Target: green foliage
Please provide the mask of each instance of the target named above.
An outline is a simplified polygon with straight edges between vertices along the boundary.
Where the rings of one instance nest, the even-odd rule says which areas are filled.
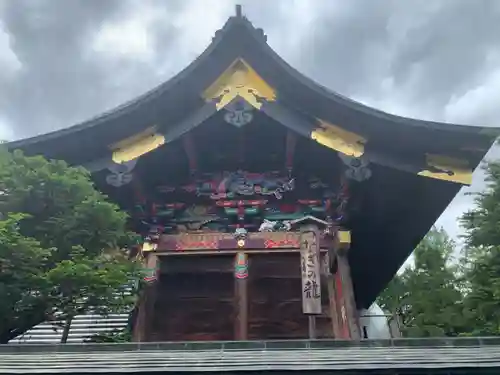
[[[109,332],[94,335],[86,342],[99,343],[115,343],[132,342],[132,331],[128,328],[124,328],[126,329],[116,330]]]
[[[457,269],[452,263],[451,259],[455,246],[444,231],[433,228],[421,242],[414,252],[414,265],[408,267],[399,275],[394,278],[386,289],[379,297],[378,302],[382,308],[398,314],[402,322],[403,332],[406,336],[417,337],[442,336],[456,336],[463,331],[464,323],[462,301],[462,296]]]
[[[500,335],[500,162],[491,162],[485,165],[487,186],[484,191],[476,195],[475,206],[460,219],[465,231],[465,245],[457,262],[450,262],[450,256],[453,252],[453,245],[443,232],[431,231],[415,251],[415,266],[405,270],[401,275],[396,276],[379,298],[379,303],[388,311],[395,311],[401,315],[407,336],[439,336],[446,335],[487,336]]]
[[[484,165],[484,169],[486,173],[486,188],[483,192],[475,194],[475,207],[463,215],[461,219],[461,223],[466,231],[465,239],[469,248],[491,246],[500,246],[500,229],[499,225],[500,221],[500,162],[491,162]]]
[[[462,223],[466,231],[467,250],[465,254],[464,265],[464,275],[467,282],[467,293],[463,302],[467,310],[471,335],[500,335],[500,329],[500,162],[490,162],[485,167],[487,175],[487,188],[475,198],[475,207],[462,216]]]
[[[0,149],[0,276],[0,343],[4,343],[43,321],[53,318],[56,313],[59,318],[69,321],[76,315],[89,311],[104,314],[128,310],[134,301],[123,288],[138,276],[138,267],[128,260],[124,251],[118,250],[135,240],[135,234],[126,231],[126,214],[122,212],[101,193],[94,188],[88,172],[81,168],[74,168],[61,161],[48,161],[41,157],[26,157],[20,152],[9,153]]]

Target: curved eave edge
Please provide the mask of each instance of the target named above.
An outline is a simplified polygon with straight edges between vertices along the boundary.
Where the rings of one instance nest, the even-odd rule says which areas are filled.
[[[285,126],[325,146],[350,157],[364,158],[368,161],[432,178],[464,184],[470,184],[473,166],[466,160],[458,160],[442,155],[420,155],[414,160],[404,160],[383,150],[377,150],[371,146],[369,140],[344,128],[342,124],[332,124],[326,119],[319,118],[309,122],[279,103],[279,92],[259,75],[245,60],[237,57],[221,75],[199,95],[206,100],[206,105],[163,134],[159,133],[155,129],[146,131],[110,146],[111,158],[116,165],[130,162],[142,155],[170,142],[201,123],[217,111],[227,107],[237,99],[242,99],[257,110],[261,110]],[[243,25],[256,43],[265,48],[265,53],[277,61],[282,70],[288,71],[292,79],[304,82],[318,91],[325,89],[293,69],[274,52],[247,19],[231,18],[211,44],[196,60],[180,73],[163,85],[129,104],[107,115],[80,125],[41,136],[8,144],[7,148],[14,148],[77,131],[96,125],[99,121],[103,122],[112,116],[121,115],[132,108],[143,104],[152,98],[157,97],[191,73],[224,39],[222,34],[230,32],[233,25]],[[370,110],[372,114],[381,114],[397,117],[359,104],[360,106]],[[99,161],[90,164],[95,168],[103,163]],[[355,103],[346,99],[341,99],[345,103]],[[331,94],[338,100],[338,94]],[[417,120],[410,120],[419,123],[425,123]],[[496,129],[486,129],[492,131]]]
[[[212,43],[190,64],[186,68],[166,82],[137,98],[110,111],[77,125],[49,133],[17,141],[10,142],[5,145],[9,148],[23,148],[35,143],[46,141],[67,135],[99,125],[117,117],[125,115],[137,108],[157,98],[191,74],[193,70],[201,66],[209,55],[224,41],[224,36],[231,32],[235,26],[243,26],[254,42],[270,57],[277,63],[278,67],[287,73],[290,79],[295,80],[300,84],[308,87],[323,96],[341,105],[351,108],[355,111],[366,113],[371,116],[382,118],[388,122],[440,129],[455,132],[473,133],[490,137],[496,137],[500,135],[500,128],[485,128],[463,125],[457,125],[412,119],[390,114],[373,108],[357,102],[329,90],[296,70],[285,61],[266,43],[262,30],[255,28],[246,18],[231,17],[221,30],[217,31]]]
[[[275,120],[294,131],[317,142],[326,147],[352,158],[362,158],[369,162],[426,177],[467,185],[472,182],[472,173],[476,166],[471,164],[468,160],[459,159],[441,155],[427,154],[417,155],[410,159],[381,150],[370,147],[369,140],[362,136],[320,119],[312,123],[308,122],[278,102],[265,102],[262,107],[262,111]]]
[[[496,138],[500,136],[500,127],[485,127],[470,125],[440,122],[422,120],[396,115],[371,107],[344,96],[329,89],[301,73],[289,64],[266,43],[258,38],[254,38],[256,43],[258,43],[263,52],[273,59],[283,71],[286,72],[290,79],[296,81],[301,85],[307,87],[322,96],[340,105],[351,109],[356,112],[362,112],[375,118],[380,118],[389,124],[410,126],[441,130],[454,133],[478,134],[483,136]]]
[[[204,106],[194,112],[178,123],[164,131],[160,132],[156,126],[152,126],[144,131],[115,143],[109,146],[109,154],[83,166],[92,172],[96,172],[107,168],[111,170],[116,170],[121,173],[128,172],[132,163],[134,165],[138,158],[144,155],[178,139],[191,130],[201,124],[213,115],[217,111],[215,102],[207,102]],[[123,168],[119,168],[120,164]]]
[[[268,90],[269,98],[264,98],[251,94],[246,98],[239,94],[248,95],[248,90],[233,91],[229,86],[222,86],[226,88],[222,91],[212,90],[213,98],[208,97],[205,105],[179,123],[171,127],[163,133],[158,133],[154,127],[147,132],[143,132],[110,146],[110,157],[87,166],[94,171],[107,168],[113,170],[113,165],[126,165],[133,162],[141,156],[179,138],[187,132],[201,124],[218,111],[224,109],[235,101],[243,99],[254,108],[260,110],[268,116],[293,131],[341,154],[353,158],[362,158],[366,161],[426,177],[467,185],[471,183],[472,170],[469,166],[468,161],[460,160],[438,155],[418,155],[410,160],[370,147],[369,141],[361,136],[343,129],[320,119],[316,119],[311,122],[279,103],[271,87],[262,88],[263,92]]]

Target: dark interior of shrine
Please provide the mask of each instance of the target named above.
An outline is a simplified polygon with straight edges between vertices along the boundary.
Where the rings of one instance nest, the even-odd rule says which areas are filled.
[[[287,160],[287,139],[288,129],[260,112],[255,112],[253,122],[240,128],[224,122],[223,110],[179,139],[173,141],[141,157],[134,170],[134,180],[141,185],[146,195],[154,199],[158,196],[157,186],[182,186],[193,182],[193,164],[198,176],[207,173],[217,173],[223,171],[238,171],[261,172],[276,171],[286,174]],[[334,152],[308,139],[296,135],[296,146],[290,152],[290,159],[293,169],[292,175],[298,183],[313,176],[321,179],[332,187],[338,185],[342,162]],[[129,187],[117,189],[105,184],[106,171],[96,173],[95,181],[101,189],[124,207],[130,207],[135,198],[133,189]],[[193,195],[181,196],[176,193],[169,196],[169,200],[184,199],[193,200]],[[192,154],[186,153],[186,138],[190,139]]]
[[[240,128],[224,122],[223,113],[219,113],[183,136],[141,157],[134,170],[134,182],[117,189],[105,183],[106,171],[97,172],[94,178],[99,188],[132,214],[137,202],[137,190],[149,203],[157,201],[163,203],[187,202],[192,205],[214,204],[207,196],[199,196],[185,189],[168,190],[168,188],[191,185],[196,177],[208,173],[243,170],[258,173],[273,171],[286,175],[288,162],[293,166],[291,175],[295,180],[295,189],[283,195],[282,203],[294,203],[301,199],[316,199],[314,188],[310,190],[312,177],[318,179],[334,192],[338,192],[344,165],[337,153],[305,137],[295,136],[296,143],[293,151],[289,146],[290,130],[257,111],[252,122]],[[368,307],[393,276],[458,191],[459,185],[427,178],[370,163],[372,174],[368,180],[361,182],[349,182],[347,212],[342,218],[342,225],[352,233],[352,242],[349,257],[358,307]],[[259,198],[276,202],[272,195]],[[159,192],[159,187],[167,187],[168,194]],[[244,199],[257,199],[252,196]],[[190,146],[185,147],[188,139]]]

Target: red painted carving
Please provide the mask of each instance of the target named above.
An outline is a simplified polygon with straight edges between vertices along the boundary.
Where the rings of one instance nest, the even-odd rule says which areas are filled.
[[[265,247],[266,248],[288,248],[293,247],[291,248],[299,247],[300,244],[298,240],[294,239],[286,239],[278,240],[268,239],[264,241]]]
[[[223,234],[208,234],[191,234],[181,235],[177,236],[177,239],[175,249],[177,251],[193,250],[214,249],[218,249],[218,244],[220,240],[224,238]]]

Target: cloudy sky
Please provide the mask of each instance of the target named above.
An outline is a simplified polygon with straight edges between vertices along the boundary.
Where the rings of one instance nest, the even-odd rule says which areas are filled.
[[[12,140],[68,126],[111,108],[152,88],[172,76],[194,59],[209,44],[214,33],[234,11],[234,3],[242,4],[245,15],[258,27],[264,28],[271,46],[301,72],[342,94],[391,113],[423,119],[500,127],[500,0],[179,0],[0,0],[0,139]],[[455,236],[461,231],[455,219],[471,205],[471,198],[460,194],[437,222]],[[481,173],[476,173],[472,190],[480,190],[483,185]]]

